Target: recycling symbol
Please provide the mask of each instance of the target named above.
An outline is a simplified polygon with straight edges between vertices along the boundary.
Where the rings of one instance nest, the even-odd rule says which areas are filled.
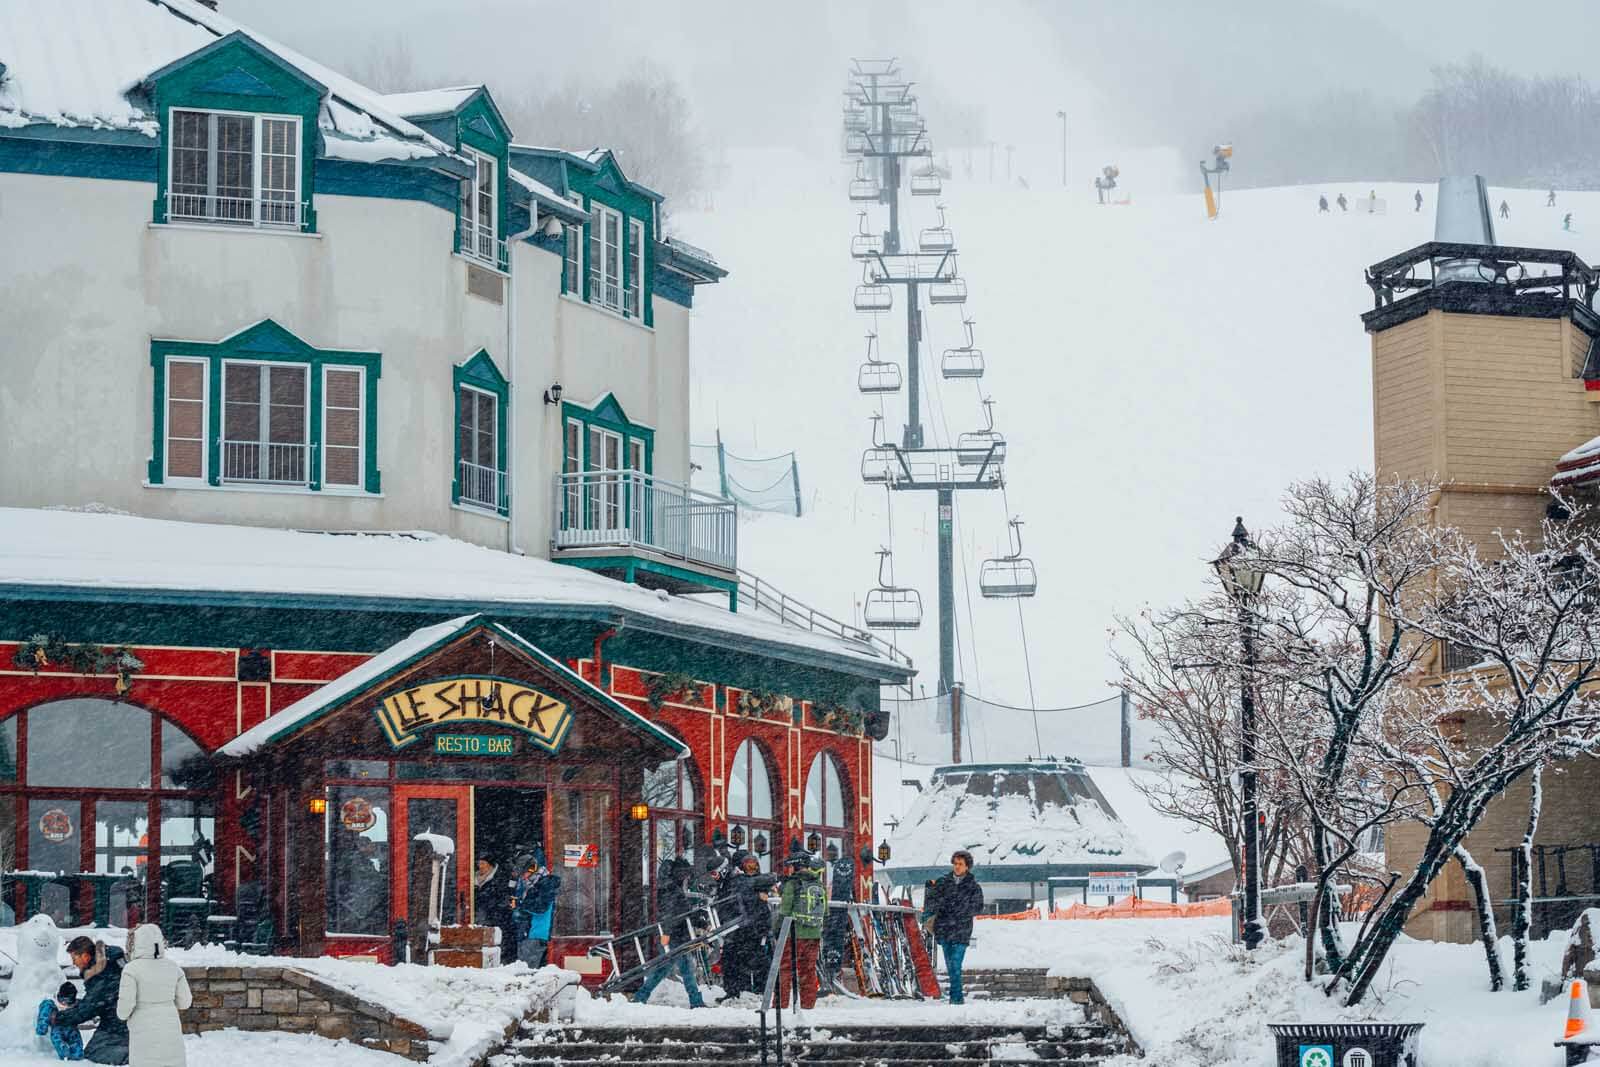
[[[1301,1067],[1334,1067],[1334,1059],[1331,1047],[1325,1046],[1302,1046],[1299,1063]]]

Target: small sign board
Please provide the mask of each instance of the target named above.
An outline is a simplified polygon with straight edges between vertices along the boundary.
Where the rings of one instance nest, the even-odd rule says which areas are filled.
[[[434,753],[438,755],[491,756],[510,756],[514,754],[513,738],[509,736],[458,734],[435,734],[434,743]]]
[[[1133,895],[1137,888],[1137,872],[1127,871],[1116,871],[1112,872],[1089,872],[1086,893],[1090,896],[1106,896],[1119,897]]]
[[[563,866],[570,868],[595,868],[599,866],[598,844],[566,844],[563,849]]]
[[[1335,1067],[1334,1050],[1333,1045],[1299,1045],[1299,1067]]]

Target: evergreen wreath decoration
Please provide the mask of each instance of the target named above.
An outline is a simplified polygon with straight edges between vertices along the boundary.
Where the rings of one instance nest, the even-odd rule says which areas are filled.
[[[659,711],[663,703],[672,702],[698,707],[703,706],[701,688],[690,675],[680,672],[668,672],[653,676],[647,688],[647,701],[652,710]]]
[[[133,676],[146,666],[126,645],[113,647],[87,643],[71,643],[60,637],[35,632],[14,651],[12,662],[17,667],[35,672],[46,667],[63,667],[72,673],[88,675],[115,674],[117,695],[125,695],[130,689]]]

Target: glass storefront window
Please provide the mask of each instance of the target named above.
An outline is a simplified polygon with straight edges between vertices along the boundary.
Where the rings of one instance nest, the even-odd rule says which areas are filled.
[[[771,871],[773,854],[786,849],[773,814],[773,786],[769,765],[763,752],[752,740],[745,740],[736,751],[728,779],[728,816],[731,824],[741,827],[745,833],[746,848],[759,855],[762,871]]]
[[[214,871],[216,830],[211,798],[181,799],[161,799],[161,861],[163,868],[175,863],[194,863],[207,877]]]
[[[12,783],[17,781],[18,773],[17,750],[17,733],[18,717],[15,716],[0,722],[0,783]]]
[[[32,708],[26,713],[28,735],[26,781],[32,787],[89,787],[109,789],[149,789],[151,785],[151,714],[139,708],[104,700],[85,699],[61,701]]]
[[[28,867],[33,870],[61,873],[76,873],[82,869],[82,804],[78,801],[57,799],[33,798],[28,801]],[[65,885],[52,883],[44,887],[40,911],[51,916],[58,926],[71,926],[71,906],[70,893]]]
[[[16,797],[7,795],[0,795],[0,870],[7,871],[14,869],[17,865],[18,854],[16,836]],[[0,927],[15,925],[17,903],[14,899],[14,886],[8,883],[0,895]]]
[[[389,794],[386,786],[366,785],[328,786],[328,807],[325,828],[326,923],[330,936],[340,934],[382,936],[387,934],[390,903]]]
[[[211,789],[212,772],[209,759],[188,735],[170,722],[161,721],[161,789]]]
[[[613,795],[608,790],[555,790],[550,793],[552,837],[549,854],[551,869],[563,878],[554,913],[553,932],[559,936],[590,936],[610,932],[612,906],[613,822]],[[564,861],[567,846],[592,846],[593,866],[583,859],[581,866],[567,866]]]

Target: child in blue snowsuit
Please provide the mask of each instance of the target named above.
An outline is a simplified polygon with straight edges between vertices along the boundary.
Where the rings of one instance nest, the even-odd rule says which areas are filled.
[[[532,968],[538,968],[544,964],[550,937],[553,911],[561,883],[561,878],[550,873],[543,863],[543,855],[537,853],[528,861],[524,874],[513,882],[513,914],[519,936],[517,958]]]
[[[65,982],[59,988],[55,998],[41,1001],[36,1015],[35,1034],[48,1035],[58,1058],[62,1060],[78,1061],[83,1059],[84,1048],[80,1032],[76,1026],[64,1025],[52,1026],[49,1021],[53,1011],[69,1009],[75,1005],[78,996],[76,987],[70,982]]]

